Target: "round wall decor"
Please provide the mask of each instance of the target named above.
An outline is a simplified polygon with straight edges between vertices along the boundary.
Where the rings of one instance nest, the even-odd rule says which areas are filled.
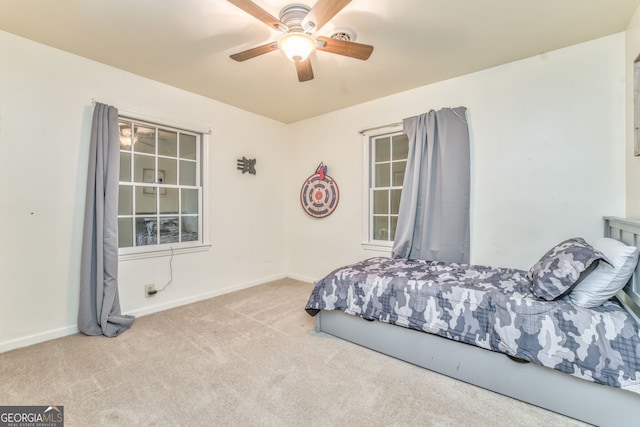
[[[326,174],[327,167],[321,162],[315,173],[306,179],[301,188],[300,197],[301,204],[304,210],[310,215],[317,218],[325,217],[329,215],[336,209],[339,199],[339,190],[336,182],[330,176]]]

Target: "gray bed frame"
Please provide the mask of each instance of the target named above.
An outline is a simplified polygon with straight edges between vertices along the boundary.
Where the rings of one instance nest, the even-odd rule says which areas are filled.
[[[422,367],[567,416],[599,426],[640,426],[640,394],[583,380],[561,372],[531,363],[518,362],[505,355],[426,333],[376,321],[369,321],[337,311],[322,311],[316,315],[316,331],[324,332]],[[640,248],[640,221],[613,217],[605,217],[605,236],[610,237]],[[640,324],[640,264],[632,278],[618,298]]]

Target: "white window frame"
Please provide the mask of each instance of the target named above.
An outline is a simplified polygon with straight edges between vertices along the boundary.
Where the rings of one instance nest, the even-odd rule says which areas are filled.
[[[371,239],[373,225],[372,221],[373,215],[373,202],[371,185],[372,179],[372,142],[374,138],[401,133],[404,131],[402,123],[377,127],[371,130],[362,132],[363,138],[363,171],[364,175],[363,180],[363,241],[361,245],[363,249],[368,250],[391,253],[393,245],[393,241],[384,241]]]
[[[199,153],[200,159],[200,202],[199,223],[200,237],[199,241],[150,245],[119,248],[118,252],[120,261],[150,258],[205,251],[209,250],[211,246],[208,226],[210,214],[209,205],[209,157],[209,146],[211,130],[198,126],[181,123],[172,122],[131,112],[119,111],[118,120],[130,120],[160,128],[168,128],[186,131],[186,132],[200,135]]]

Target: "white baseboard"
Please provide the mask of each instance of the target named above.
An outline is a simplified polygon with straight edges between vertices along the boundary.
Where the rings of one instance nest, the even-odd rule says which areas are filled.
[[[134,310],[123,313],[140,317],[157,312],[162,311],[184,305],[225,294],[244,289],[264,284],[273,281],[285,278],[290,276],[283,274],[264,278],[258,280],[236,284],[228,287],[200,294],[179,299],[152,306]],[[7,341],[0,342],[0,353],[66,336],[75,334],[79,332],[77,324],[55,329]]]
[[[317,278],[311,278],[311,277],[294,274],[288,274],[286,277],[296,280],[297,280],[309,283],[313,283],[317,280],[320,280]]]
[[[127,312],[126,314],[134,315],[134,316],[139,317],[173,308],[203,300],[229,293],[240,290],[245,289],[288,277],[288,275],[278,275],[254,281],[241,283],[228,287],[200,294],[166,302],[161,304],[150,306]]]
[[[79,332],[77,325],[71,325],[64,327],[51,330],[19,338],[7,341],[0,342],[0,353],[23,347],[66,336],[75,334]]]

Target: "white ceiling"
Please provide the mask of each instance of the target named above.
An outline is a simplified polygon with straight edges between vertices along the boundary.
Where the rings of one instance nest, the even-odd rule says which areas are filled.
[[[224,0],[0,0],[0,29],[39,42],[281,121],[289,123],[435,82],[477,71],[625,30],[640,0],[354,0],[315,34],[329,36],[336,30],[346,28],[356,32],[358,42],[375,46],[368,62],[319,51],[311,56],[315,79],[304,83],[298,82],[294,65],[277,51],[243,62],[232,61],[228,55],[276,40],[281,34]],[[284,6],[295,2],[313,6],[316,0],[253,0],[276,18]]]

